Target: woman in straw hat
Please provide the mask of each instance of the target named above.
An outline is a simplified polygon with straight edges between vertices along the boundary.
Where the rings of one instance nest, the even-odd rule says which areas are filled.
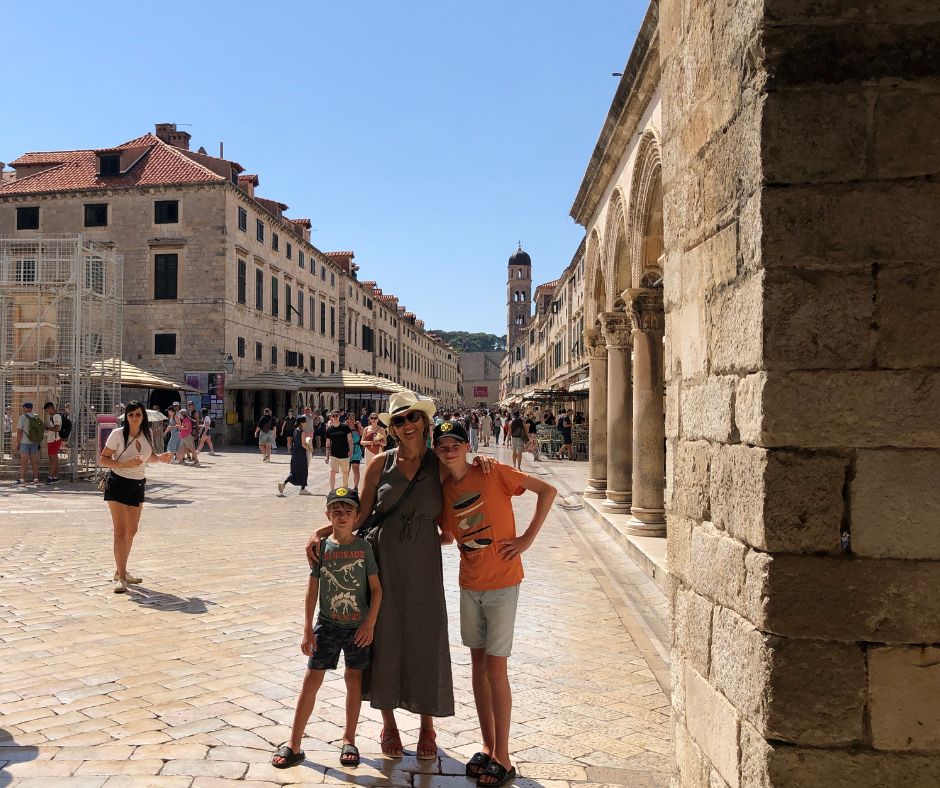
[[[441,485],[446,472],[427,445],[436,408],[431,400],[419,400],[410,390],[391,395],[388,412],[379,416],[397,442],[397,448],[374,456],[366,470],[361,491],[360,525],[373,513],[391,512],[382,521],[378,534],[376,555],[382,579],[383,599],[374,631],[372,673],[364,675],[363,696],[382,712],[384,726],[379,737],[383,754],[392,758],[402,757],[403,749],[394,710],[401,708],[420,715],[421,721],[416,756],[423,761],[438,757],[433,718],[455,714],[438,520],[443,506]],[[313,564],[320,539],[331,532],[328,525],[315,533],[307,545],[308,560]],[[489,459],[478,459],[488,471]]]

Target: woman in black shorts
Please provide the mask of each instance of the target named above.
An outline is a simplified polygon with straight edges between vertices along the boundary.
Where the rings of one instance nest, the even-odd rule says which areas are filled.
[[[114,554],[116,566],[114,593],[126,593],[128,584],[141,583],[141,578],[130,575],[127,570],[127,563],[142,511],[146,478],[144,465],[148,462],[160,462],[169,463],[173,455],[169,452],[158,454],[154,453],[150,424],[145,408],[139,401],[132,401],[126,406],[123,427],[111,431],[99,461],[101,466],[109,469],[103,499],[108,502],[114,530]]]

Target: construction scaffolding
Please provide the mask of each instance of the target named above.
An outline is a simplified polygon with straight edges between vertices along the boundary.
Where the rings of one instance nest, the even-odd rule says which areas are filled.
[[[113,414],[120,397],[120,365],[103,365],[104,360],[122,357],[123,260],[112,248],[78,235],[57,235],[26,238],[0,237],[0,405],[4,414],[3,432],[0,436],[0,478],[11,478],[18,470],[19,457],[13,450],[13,438],[23,402],[32,401],[35,413],[41,416],[44,402],[53,402],[59,414],[67,413],[72,423],[72,433],[60,451],[60,476],[76,477],[95,469],[98,451],[97,443],[99,414]],[[45,444],[41,452],[42,463],[48,462]]]

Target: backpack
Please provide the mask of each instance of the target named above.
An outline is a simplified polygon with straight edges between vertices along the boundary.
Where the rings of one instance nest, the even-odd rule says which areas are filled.
[[[521,438],[525,438],[526,432],[525,422],[521,419],[513,419],[511,423],[511,437]]]
[[[70,435],[73,427],[71,419],[68,416],[61,414],[62,421],[59,432],[59,437],[61,440],[66,441]]]
[[[35,444],[41,444],[44,436],[44,427],[43,420],[35,414],[27,414],[28,421],[26,435],[28,442]]]

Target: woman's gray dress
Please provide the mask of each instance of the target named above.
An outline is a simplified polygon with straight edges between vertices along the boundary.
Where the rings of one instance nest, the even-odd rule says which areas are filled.
[[[403,708],[414,713],[441,717],[454,715],[453,689],[438,521],[443,503],[437,457],[428,449],[429,455],[417,483],[399,508],[383,521],[378,540],[378,559],[383,596],[374,632],[373,655],[370,680],[364,682],[364,695],[375,709]],[[396,466],[397,450],[389,451],[378,485],[376,511],[381,512],[391,508],[403,494],[409,482]]]

